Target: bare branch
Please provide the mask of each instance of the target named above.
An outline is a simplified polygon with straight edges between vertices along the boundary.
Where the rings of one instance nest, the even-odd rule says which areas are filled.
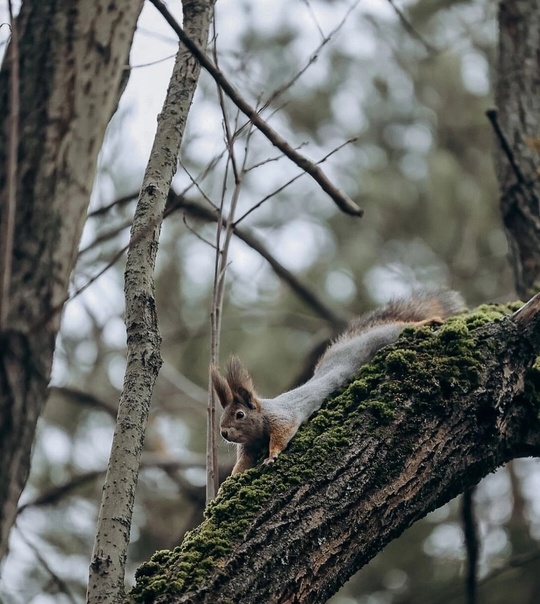
[[[525,185],[526,181],[513,153],[508,141],[501,128],[498,119],[498,113],[496,109],[490,109],[486,111],[486,116],[488,117],[501,148],[508,160],[517,180],[520,184]]]
[[[24,542],[32,551],[39,563],[45,570],[61,593],[65,595],[71,604],[77,604],[77,598],[76,598],[67,584],[51,567],[46,558],[41,554],[41,548],[36,545],[29,540],[21,529],[17,524],[15,527],[18,532],[20,537]]]
[[[233,102],[268,139],[272,144],[280,149],[284,154],[312,177],[344,213],[355,216],[362,216],[363,212],[345,193],[332,184],[318,166],[299,153],[264,120],[260,116],[258,112],[245,101],[238,91],[230,84],[223,74],[208,57],[202,48],[187,35],[174,18],[161,0],[150,0],[163,16],[181,40],[197,60],[208,72]]]
[[[102,478],[106,473],[105,467],[104,469],[89,471],[79,475],[73,476],[61,484],[50,488],[46,490],[31,500],[19,506],[16,514],[20,514],[29,508],[34,507],[41,507],[55,505],[64,498],[69,496],[78,489],[86,486],[90,483]],[[141,468],[159,468],[167,471],[182,470],[193,468],[204,468],[204,459],[198,455],[189,455],[183,454],[182,459],[173,459],[162,454],[148,453],[144,453],[141,459]]]
[[[482,578],[478,580],[478,587],[485,585],[494,579],[507,572],[514,569],[519,568],[535,561],[540,560],[540,551],[536,550],[513,556],[496,566]],[[461,586],[455,586],[444,592],[440,597],[430,601],[429,604],[446,604],[462,596],[463,591]]]
[[[114,419],[116,418],[117,410],[116,404],[113,404],[90,393],[81,391],[76,388],[51,386],[49,389],[49,398],[51,395],[63,397],[77,404],[90,407],[105,412]]]
[[[203,237],[198,233],[188,224],[186,216],[185,217],[185,213],[182,218],[184,224],[189,231],[198,239],[202,242],[218,252],[219,253],[218,249],[214,243],[208,240]]]
[[[294,177],[290,179],[282,185],[274,190],[263,198],[243,214],[235,223],[235,227],[246,218],[254,211],[263,205],[267,201],[285,189],[305,174],[305,172],[301,172]],[[358,137],[353,137],[339,145],[328,153],[316,163],[320,164],[324,162],[335,153],[342,149],[345,146],[358,140]]]
[[[322,39],[324,40],[325,36],[320,24],[312,7],[309,1],[310,0],[303,0],[301,1],[305,4],[310,16],[318,31]]]
[[[310,66],[318,60],[321,51],[327,43],[331,41],[334,37],[342,28],[350,17],[350,15],[356,8],[360,2],[360,0],[356,0],[345,13],[342,19],[334,29],[325,37],[320,27],[319,30],[323,39],[317,48],[312,53],[305,65],[290,80],[273,92],[263,105],[260,110],[261,111],[265,109],[285,92],[293,86],[307,70]],[[304,1],[313,15],[313,19],[316,20],[309,3],[305,0]]]
[[[400,20],[402,26],[409,35],[413,38],[420,42],[424,47],[430,54],[436,54],[440,51],[425,39],[414,27],[411,23],[406,17],[402,10],[397,6],[394,0],[387,0]]]
[[[133,192],[118,198],[109,204],[96,209],[88,214],[88,218],[94,218],[101,215],[106,214],[112,209],[119,206],[123,206],[137,199],[139,194],[138,190],[137,192]]]
[[[345,327],[348,322],[347,317],[336,312],[322,300],[318,294],[305,284],[275,258],[258,238],[249,231],[235,226],[234,231],[235,235],[250,247],[259,253],[270,265],[278,277],[288,284],[296,295],[320,317],[339,329]],[[182,209],[193,216],[206,221],[213,221],[217,219],[214,212],[198,204],[189,201],[179,195],[172,198],[171,205],[175,209]]]
[[[219,477],[217,455],[217,434],[218,430],[216,414],[216,395],[212,386],[211,367],[219,365],[219,351],[224,293],[226,272],[228,267],[228,254],[234,228],[234,218],[243,183],[243,179],[247,155],[246,149],[241,170],[237,164],[234,143],[234,137],[231,132],[222,89],[218,86],[218,94],[222,112],[226,146],[229,160],[227,164],[232,166],[235,184],[231,199],[227,220],[224,217],[224,197],[226,189],[227,170],[225,173],[222,191],[222,196],[216,230],[216,249],[214,271],[214,280],[210,315],[211,325],[211,349],[208,380],[209,387],[208,398],[207,443],[207,476],[206,499],[207,503],[215,497],[219,486]],[[225,237],[222,245],[221,240],[223,229]],[[217,62],[217,53],[214,58]]]

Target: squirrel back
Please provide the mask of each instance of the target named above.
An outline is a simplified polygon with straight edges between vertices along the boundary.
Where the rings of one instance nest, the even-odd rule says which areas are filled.
[[[271,399],[260,398],[256,393],[250,376],[237,357],[230,357],[225,377],[221,376],[217,368],[212,367],[212,385],[224,410],[221,420],[221,432],[224,439],[239,444],[234,474],[254,466],[262,449],[268,447],[269,455],[264,464],[271,464],[288,444],[298,429],[321,405],[330,394],[351,379],[362,365],[367,364],[381,348],[396,341],[405,327],[444,323],[444,319],[465,309],[465,304],[460,294],[450,290],[439,290],[432,292],[423,291],[414,293],[408,298],[392,300],[382,307],[366,314],[351,323],[348,329],[329,346],[317,363],[312,378],[302,385]]]

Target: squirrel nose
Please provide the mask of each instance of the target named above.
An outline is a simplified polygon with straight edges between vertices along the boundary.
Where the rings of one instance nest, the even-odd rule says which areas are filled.
[[[221,430],[221,434],[224,439],[227,439],[228,432],[226,431],[228,430]]]

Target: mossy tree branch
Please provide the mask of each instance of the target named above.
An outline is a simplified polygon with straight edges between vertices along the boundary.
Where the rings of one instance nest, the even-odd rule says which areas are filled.
[[[324,602],[354,573],[408,527],[514,457],[540,454],[540,403],[535,388],[540,386],[540,373],[532,367],[540,346],[540,300],[537,296],[520,314],[504,315],[501,309],[487,308],[478,313],[452,319],[439,329],[430,327],[406,331],[398,343],[383,350],[344,390],[332,397],[296,437],[273,467],[257,467],[226,481],[217,499],[209,506],[204,523],[187,536],[180,548],[159,553],[139,570],[131,601],[168,603],[237,602],[307,603]]]

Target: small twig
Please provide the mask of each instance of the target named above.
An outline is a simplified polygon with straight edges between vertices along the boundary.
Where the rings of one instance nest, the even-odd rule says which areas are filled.
[[[87,485],[92,482],[96,481],[105,475],[107,469],[89,471],[72,477],[60,484],[44,491],[33,499],[19,506],[17,510],[17,515],[19,515],[29,508],[52,506],[58,504],[58,502],[69,496],[78,489]],[[204,461],[201,456],[189,456],[183,455],[181,460],[177,459],[168,458],[162,455],[148,453],[144,453],[141,462],[141,468],[157,468],[167,471],[182,469],[181,470],[204,467]]]
[[[273,162],[280,161],[284,157],[283,153],[273,157],[267,158],[249,166],[250,167],[246,167],[246,173]],[[300,149],[308,144],[307,142],[303,142],[295,148]]]
[[[396,5],[394,0],[388,0],[389,3],[398,17],[399,20],[402,26],[409,35],[421,43],[430,54],[436,54],[440,51],[427,41],[414,27],[411,23],[406,17],[401,9]]]
[[[494,568],[482,578],[478,580],[478,587],[482,586],[503,574],[513,569],[521,567],[540,559],[540,551],[535,550],[530,552],[513,556],[500,565]],[[461,586],[453,586],[438,598],[430,600],[429,604],[444,604],[452,601],[462,596],[462,591]]]
[[[182,218],[184,224],[189,231],[198,239],[205,244],[209,246],[213,249],[217,251],[218,251],[218,249],[214,243],[206,239],[196,232],[194,228],[191,227],[187,221],[187,218],[185,214],[184,214]]]
[[[325,36],[321,26],[311,5],[309,1],[310,0],[303,0],[301,1],[305,4],[308,11],[312,20],[316,27],[322,39],[324,40]]]
[[[115,420],[117,411],[117,405],[109,402],[106,400],[98,397],[93,394],[76,389],[64,386],[63,387],[51,386],[48,392],[48,396],[54,395],[66,398],[72,402],[98,410],[103,411]]]
[[[59,591],[65,595],[72,604],[77,604],[77,598],[76,598],[67,584],[61,577],[54,572],[45,558],[41,553],[40,548],[31,542],[26,536],[19,526],[15,525],[16,530],[17,530],[22,541],[29,547],[40,564],[45,570],[57,587]]]
[[[310,66],[318,60],[321,51],[327,43],[331,41],[333,38],[346,23],[350,15],[356,8],[360,2],[360,0],[356,0],[345,13],[342,19],[332,31],[326,36],[321,33],[323,39],[319,45],[311,54],[307,62],[290,80],[273,92],[263,105],[260,111],[264,110],[285,92],[293,86],[307,70]]]
[[[165,379],[180,392],[194,402],[193,408],[198,411],[202,409],[201,403],[207,403],[207,390],[202,388],[182,373],[175,367],[166,361],[164,361],[160,374]]]
[[[248,210],[235,222],[235,227],[240,223],[264,203],[282,191],[304,175],[306,172],[301,172],[267,195]],[[332,150],[317,162],[317,164],[324,163],[327,159],[347,145],[358,140],[358,137],[353,137],[342,143],[339,146]]]
[[[216,249],[214,271],[214,280],[210,315],[211,323],[211,350],[209,372],[208,416],[207,425],[207,469],[206,502],[210,501],[216,496],[219,485],[219,475],[217,459],[217,434],[218,430],[216,414],[216,396],[212,386],[211,367],[219,364],[219,352],[223,304],[225,285],[225,278],[228,265],[228,254],[234,228],[234,218],[243,182],[243,176],[245,168],[247,152],[245,153],[242,168],[238,168],[234,146],[235,140],[230,128],[223,91],[218,84],[217,89],[222,113],[226,147],[228,152],[228,160],[224,176],[221,202],[216,231]],[[235,185],[232,195],[227,221],[224,217],[224,202],[229,164],[232,168]],[[214,60],[217,66],[217,54],[214,35]],[[221,240],[223,230],[225,231],[223,244]]]
[[[191,186],[186,188],[183,194],[187,193],[191,187],[195,187],[208,204],[216,210],[219,210],[219,208],[203,190],[200,184],[199,185],[199,180],[203,180],[209,172],[209,169],[207,169],[202,177],[194,178],[190,172],[180,159],[179,164],[182,168],[192,183]],[[215,165],[213,161],[217,159],[214,158],[211,163],[212,167]],[[218,157],[221,159],[222,155],[221,153]]]
[[[132,223],[132,219],[129,219],[109,231],[103,233],[95,237],[95,239],[84,248],[79,251],[78,255],[78,259],[80,259],[91,251],[95,248],[108,241],[112,239],[116,239],[119,234],[130,227]]]
[[[6,183],[6,202],[4,220],[4,229],[2,234],[3,246],[3,261],[1,266],[0,293],[0,333],[7,327],[10,298],[10,291],[15,225],[15,214],[17,195],[17,177],[18,167],[17,154],[19,139],[19,107],[20,103],[19,94],[19,55],[17,27],[13,12],[12,1],[8,0],[8,5],[11,29],[11,36],[9,61],[10,65],[9,92],[9,122]]]
[[[131,70],[143,68],[153,66],[160,63],[167,61],[174,58],[177,54],[175,53],[173,54],[172,54],[157,60],[142,64],[134,65],[127,65],[126,68]]]
[[[499,124],[498,119],[498,113],[496,109],[490,109],[486,111],[486,115],[492,125],[493,129],[502,149],[508,160],[517,179],[520,184],[525,185],[527,184],[523,174],[517,163],[513,152],[508,141]]]
[[[36,507],[41,507],[53,505],[72,494],[76,490],[81,487],[85,486],[103,476],[106,470],[101,470],[89,471],[83,474],[75,476],[56,486],[50,488],[44,491],[31,500],[19,506],[17,510],[17,515],[21,514],[29,508]]]
[[[510,558],[502,565],[492,570],[479,581],[479,585],[483,585],[500,575],[512,569],[521,567],[525,565],[540,559],[540,551],[537,550],[526,553],[517,555]]]
[[[108,213],[112,209],[119,206],[122,206],[137,199],[139,195],[139,191],[137,191],[118,198],[109,204],[96,209],[88,214],[88,218],[93,218]]]
[[[137,245],[162,219],[159,215],[150,223],[136,234],[132,232],[130,242],[126,245],[119,249],[108,263],[82,286],[66,297],[59,303],[51,309],[49,313],[43,317],[32,326],[33,330],[37,329],[42,325],[46,324],[49,320],[62,310],[64,304],[71,301],[82,293],[117,262],[128,249],[131,246]],[[163,218],[167,216],[167,210],[165,210]]]
[[[200,47],[186,34],[161,0],[151,0],[152,3],[163,16],[178,36],[181,41],[233,102],[268,139],[272,144],[281,150],[284,154],[312,177],[344,213],[355,216],[363,216],[363,211],[345,193],[331,183],[319,167],[298,152],[265,121],[253,107],[251,107]]]
[[[465,545],[467,556],[467,567],[465,585],[465,595],[467,604],[476,604],[477,600],[478,575],[479,541],[476,520],[474,510],[474,488],[469,488],[463,493],[462,508],[462,515]]]

